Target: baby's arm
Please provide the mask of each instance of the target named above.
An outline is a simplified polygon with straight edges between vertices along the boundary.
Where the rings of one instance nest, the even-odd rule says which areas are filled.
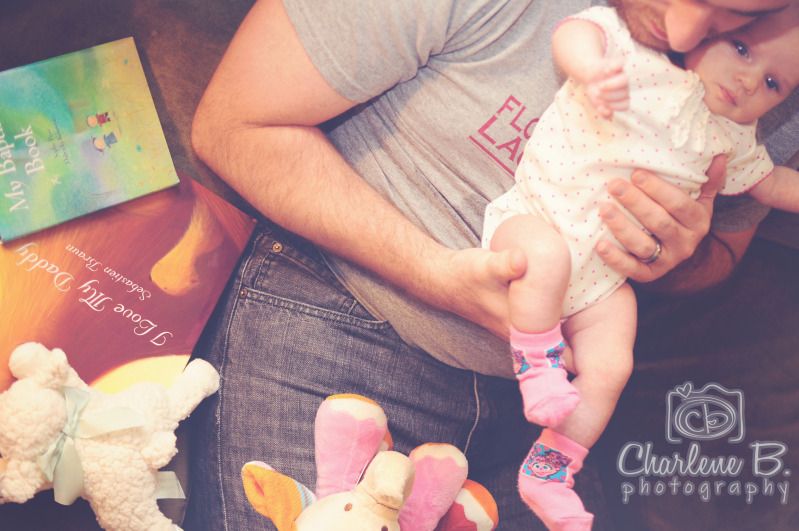
[[[586,87],[586,94],[600,115],[609,119],[615,111],[627,110],[629,103],[628,79],[623,71],[623,57],[608,55],[605,31],[601,27],[590,21],[575,18],[566,20],[557,27],[553,35],[553,53],[554,61],[565,74]]]
[[[774,171],[767,177],[754,186],[749,192],[753,197],[763,204],[779,209],[794,212],[799,212],[799,171],[783,166],[775,166]]]

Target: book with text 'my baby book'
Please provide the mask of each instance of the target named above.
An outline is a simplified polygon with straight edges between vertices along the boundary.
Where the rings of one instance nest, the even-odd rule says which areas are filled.
[[[58,224],[177,184],[178,179],[133,38],[130,37],[0,72],[0,240],[6,242]]]

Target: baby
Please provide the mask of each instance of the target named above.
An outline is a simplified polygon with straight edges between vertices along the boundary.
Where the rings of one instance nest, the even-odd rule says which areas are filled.
[[[713,156],[726,153],[728,160],[723,194],[749,193],[761,202],[777,208],[799,211],[799,172],[773,165],[764,148],[755,142],[756,120],[785,99],[799,83],[799,10],[795,1],[790,7],[734,33],[713,38],[685,56],[686,70],[672,64],[665,55],[635,42],[614,8],[594,7],[564,21],[553,34],[553,52],[556,63],[569,77],[536,127],[516,173],[516,186],[490,204],[485,215],[483,244],[494,250],[518,248],[527,254],[528,272],[509,286],[512,355],[527,420],[546,426],[518,473],[521,497],[550,529],[590,529],[592,519],[571,487],[586,455],[606,426],[631,372],[636,320],[635,296],[624,278],[604,264],[593,249],[600,240],[613,238],[598,216],[600,203],[612,200],[605,186],[613,178],[628,178],[632,168],[650,169],[697,198]],[[570,346],[577,376],[570,383],[561,358]],[[568,348],[563,342],[562,324],[571,342]],[[658,241],[650,261],[656,260],[660,250]]]

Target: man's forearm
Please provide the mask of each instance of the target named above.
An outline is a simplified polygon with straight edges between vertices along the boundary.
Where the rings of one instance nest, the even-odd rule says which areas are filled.
[[[251,127],[244,125],[226,133],[224,137],[203,132],[202,124],[194,134],[195,149],[207,164],[260,212],[282,226],[337,254],[364,266],[390,282],[437,306],[443,305],[447,295],[434,290],[440,284],[430,277],[436,273],[435,263],[448,251],[417,228],[355,173],[318,128],[301,126]]]
[[[413,225],[364,181],[347,163],[316,126],[351,109],[356,103],[339,94],[317,70],[306,51],[282,2],[278,0],[264,0],[256,3],[240,26],[215,72],[197,109],[192,127],[192,144],[200,158],[259,211],[282,226],[373,271],[387,280],[433,303],[440,304],[447,288],[443,274],[430,283],[428,277],[441,270],[439,263],[448,251]],[[432,286],[422,293],[424,284]]]
[[[340,94],[313,64],[281,0],[262,0],[255,3],[232,40],[199,105],[192,128],[192,144],[200,157],[260,212],[290,230],[362,266],[431,305],[456,313],[498,334],[507,335],[508,326],[506,297],[508,282],[523,275],[527,264],[519,253],[495,253],[482,249],[450,250],[433,240],[372,188],[355,172],[316,126],[345,113],[359,103]]]

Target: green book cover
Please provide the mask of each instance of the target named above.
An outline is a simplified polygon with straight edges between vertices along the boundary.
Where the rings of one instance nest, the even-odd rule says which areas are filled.
[[[8,241],[92,212],[133,199],[178,183],[178,179],[132,37],[112,42],[5,71],[0,73],[0,220],[0,240]]]

